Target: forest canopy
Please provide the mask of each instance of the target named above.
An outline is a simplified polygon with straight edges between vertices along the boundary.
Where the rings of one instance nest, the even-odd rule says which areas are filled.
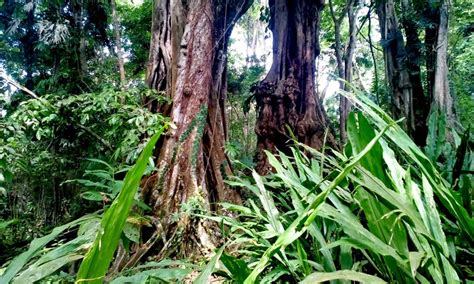
[[[321,282],[342,283],[466,283],[474,281],[474,247],[473,190],[474,154],[471,126],[474,110],[474,2],[464,0],[75,0],[0,0],[0,283],[317,283]]]

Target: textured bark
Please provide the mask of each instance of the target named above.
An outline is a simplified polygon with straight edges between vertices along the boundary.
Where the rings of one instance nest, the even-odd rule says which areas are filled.
[[[429,104],[427,99],[426,99],[422,83],[421,70],[421,63],[422,55],[421,50],[422,44],[419,37],[418,27],[415,19],[419,16],[409,0],[403,0],[401,3],[404,13],[401,19],[402,24],[405,32],[406,38],[407,68],[412,89],[412,94],[414,126],[413,138],[416,144],[423,147],[426,143],[426,138],[428,133],[427,120],[429,112]]]
[[[172,21],[171,1],[154,1],[153,16],[151,32],[152,33],[151,37],[149,57],[146,72],[146,83],[150,88],[161,92],[165,92],[166,96],[171,97],[171,54],[172,50],[171,43],[171,19]],[[169,105],[159,105],[157,101],[151,98],[145,97],[145,104],[151,111],[163,113],[165,115],[169,115],[170,109]],[[182,24],[177,23],[182,16],[178,10],[175,14],[175,23],[173,26],[176,28],[182,29]],[[181,31],[176,37],[180,38],[182,33]],[[176,46],[173,50],[177,50]]]
[[[83,1],[78,1],[71,4],[74,23],[73,24],[74,37],[78,38],[80,40],[75,47],[77,54],[77,71],[80,78],[82,80],[87,76],[87,72],[86,41],[84,27],[84,23],[83,19],[84,15],[84,5]]]
[[[454,118],[453,107],[453,102],[450,93],[448,77],[447,52],[448,42],[448,9],[446,1],[442,1],[442,4],[439,8],[439,24],[437,32],[436,49],[436,56],[434,73],[433,84],[433,104],[434,104],[447,115],[448,120],[448,124],[453,125]]]
[[[151,87],[164,92],[174,100],[169,109],[172,122],[176,127],[163,139],[157,164],[159,169],[146,185],[143,193],[154,212],[162,223],[165,233],[170,236],[181,236],[175,238],[175,246],[180,246],[179,251],[186,254],[205,250],[209,240],[205,223],[183,217],[177,222],[172,219],[173,213],[178,212],[182,204],[194,197],[199,199],[205,209],[216,210],[215,203],[224,201],[240,203],[239,193],[230,189],[223,182],[225,176],[232,173],[223,147],[226,139],[226,125],[224,109],[226,86],[227,43],[235,21],[248,9],[250,1],[209,1],[205,0],[177,1],[158,1],[155,5],[150,56],[147,72],[147,83]],[[158,104],[156,110],[160,110]]]
[[[401,1],[402,14],[401,23],[405,32],[406,46],[401,33],[396,14],[393,0],[380,1],[377,8],[380,23],[386,70],[386,75],[392,93],[393,109],[395,117],[407,117],[406,126],[408,133],[420,147],[425,145],[428,128],[426,123],[430,107],[430,103],[440,109],[447,114],[449,121],[453,121],[453,111],[452,100],[449,91],[447,72],[447,37],[448,15],[447,4],[443,1],[439,3],[432,3],[428,1],[416,2],[405,0]],[[420,18],[427,22],[424,39],[427,89],[424,91],[421,75],[422,44],[419,35],[419,27],[415,19]]]
[[[315,59],[320,54],[319,37],[319,25],[320,11],[323,5],[322,1],[302,0],[289,1],[285,0],[270,0],[270,28],[273,34],[273,63],[266,77],[253,90],[256,96],[258,114],[256,127],[257,141],[257,171],[263,174],[268,173],[271,169],[265,154],[264,149],[273,152],[277,149],[287,151],[289,138],[286,127],[291,128],[299,141],[316,148],[321,148],[324,142],[325,132],[328,126],[322,105],[315,93]],[[331,133],[327,138],[330,145],[337,146]]]
[[[426,3],[427,4],[423,11],[424,21],[427,21],[429,23],[425,29],[425,35],[424,39],[425,47],[425,60],[427,76],[427,90],[428,96],[430,101],[433,101],[433,92],[434,74],[436,58],[437,31],[439,24],[439,10]]]
[[[349,85],[352,81],[353,75],[353,58],[356,46],[356,25],[357,13],[358,9],[355,5],[355,0],[348,0],[348,9],[347,13],[349,26],[349,39],[347,44],[346,51],[344,59],[344,81],[345,79],[344,90],[349,92],[350,88]],[[349,113],[352,106],[350,102],[347,98],[342,96],[340,99],[340,114],[341,140],[343,144],[347,141],[346,124],[347,118]]]
[[[386,80],[388,81],[391,93],[393,115],[397,118],[405,117],[405,128],[412,138],[416,131],[415,128],[415,121],[413,107],[413,92],[408,69],[407,54],[402,33],[399,27],[398,19],[396,13],[393,0],[387,0],[378,2],[377,11],[379,19],[385,66]]]

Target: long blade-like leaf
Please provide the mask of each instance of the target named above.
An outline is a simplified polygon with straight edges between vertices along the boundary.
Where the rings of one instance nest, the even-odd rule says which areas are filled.
[[[304,214],[300,215],[278,238],[273,245],[266,250],[261,259],[257,264],[253,271],[245,281],[246,284],[254,283],[259,275],[265,268],[271,257],[279,250],[284,248],[300,237],[308,228],[317,216],[319,208],[325,201],[330,194],[337,186],[352,170],[369,151],[373,148],[384,133],[391,125],[388,125],[359,153],[345,167],[336,177],[325,190],[318,194],[313,202],[305,209]]]
[[[145,147],[139,157],[136,163],[126,175],[122,189],[119,194],[110,207],[104,214],[101,224],[101,228],[91,248],[86,255],[79,269],[77,276],[76,283],[86,282],[89,283],[102,283],[102,280],[108,270],[109,266],[119,242],[122,231],[133,203],[133,199],[147,165],[155,144],[166,127],[164,125],[150,140]]]

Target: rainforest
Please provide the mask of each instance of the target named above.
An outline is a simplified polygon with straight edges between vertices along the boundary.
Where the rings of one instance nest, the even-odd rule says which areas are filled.
[[[0,283],[246,283],[474,283],[474,227],[473,210],[474,136],[471,129],[474,113],[474,2],[465,0],[0,0]]]

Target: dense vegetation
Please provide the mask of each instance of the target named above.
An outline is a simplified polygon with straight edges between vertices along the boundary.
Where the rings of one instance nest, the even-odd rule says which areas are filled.
[[[474,21],[474,4],[464,0],[415,1],[285,0],[256,1],[214,0],[74,1],[0,0],[0,283],[190,283],[228,282],[233,283],[310,283],[330,281],[334,283],[456,283],[474,281],[473,138],[470,124],[474,113]]]

